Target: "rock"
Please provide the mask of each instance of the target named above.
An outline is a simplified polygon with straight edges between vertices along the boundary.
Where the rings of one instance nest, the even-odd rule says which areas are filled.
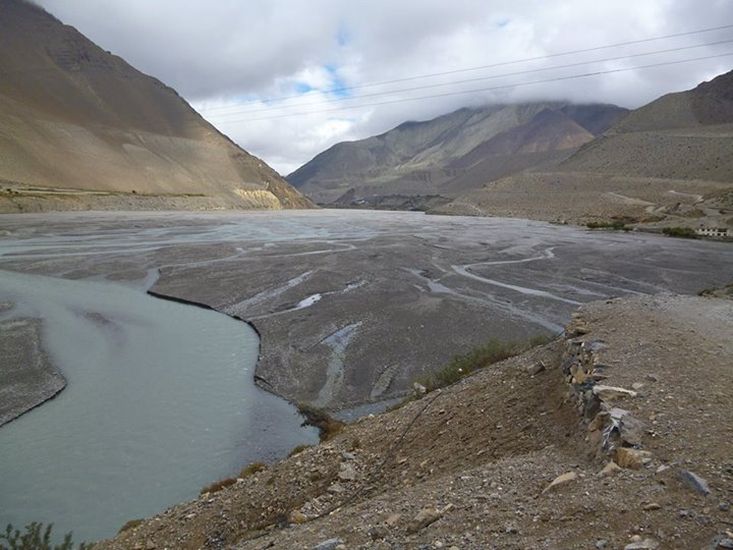
[[[568,472],[555,478],[542,492],[543,494],[560,486],[569,482],[576,480],[578,477],[577,473],[573,472]]]
[[[346,461],[351,461],[356,459],[356,455],[352,452],[343,451],[341,454],[341,458]]]
[[[407,533],[413,534],[423,529],[436,521],[442,517],[442,512],[434,508],[424,508],[409,522],[407,529]]]
[[[624,547],[624,550],[655,550],[659,547],[659,543],[653,539],[649,538],[633,542],[632,542]]]
[[[650,511],[659,510],[662,506],[655,502],[651,502],[643,506],[643,510],[646,511]]]
[[[385,539],[389,535],[389,531],[383,526],[378,525],[371,528],[368,532],[370,538],[374,541]]]
[[[720,511],[722,511],[726,512],[730,510],[730,505],[728,502],[724,501],[722,502],[720,502],[718,507]]]
[[[608,540],[604,539],[600,539],[595,542],[595,547],[597,550],[601,550],[606,549],[609,543]]]
[[[727,550],[729,549],[733,549],[733,539],[729,538],[726,537],[719,540],[717,544],[717,549],[723,549]]]
[[[314,550],[335,550],[340,545],[344,544],[343,540],[336,538],[332,538],[319,543],[311,548]]]
[[[619,432],[621,439],[630,445],[636,446],[641,445],[644,432],[644,427],[643,423],[634,417],[628,412],[621,417],[619,425]]]
[[[598,475],[605,477],[609,477],[615,475],[623,469],[613,461],[609,461],[599,473]]]
[[[357,475],[356,470],[353,464],[347,463],[341,463],[340,468],[338,475],[338,478],[343,481],[353,481],[357,479]]]
[[[299,510],[294,510],[290,513],[289,520],[290,523],[298,524],[302,524],[308,521],[308,517]]]
[[[628,397],[636,397],[638,394],[634,391],[619,387],[609,386],[597,384],[593,388],[593,393],[603,401],[611,401]]]
[[[615,448],[615,461],[620,467],[630,469],[640,469],[643,465],[643,464],[651,458],[651,453],[647,451],[624,447]]]
[[[398,513],[394,513],[387,517],[387,518],[385,522],[388,526],[393,527],[398,524],[399,520],[401,519],[402,515]]]
[[[647,374],[646,377],[647,380],[651,382],[658,382],[658,377],[652,374]]]
[[[416,396],[419,397],[424,396],[427,392],[427,388],[423,385],[417,382],[416,381],[413,385],[413,390]]]
[[[655,474],[658,475],[659,475],[670,469],[671,468],[667,465],[663,464],[656,469]]]
[[[527,367],[527,371],[530,376],[534,376],[544,371],[545,370],[545,366],[543,362],[542,361],[538,361],[538,362],[534,364]]]
[[[644,386],[644,384],[639,382],[634,382],[636,383],[632,383],[632,389],[637,391],[642,389]]]
[[[687,470],[682,470],[680,473],[680,477],[686,484],[699,493],[703,495],[707,495],[711,493],[708,485],[705,479],[691,471]]]

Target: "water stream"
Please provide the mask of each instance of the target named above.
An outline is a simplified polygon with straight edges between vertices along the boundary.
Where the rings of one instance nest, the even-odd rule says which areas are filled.
[[[0,299],[14,302],[17,306],[3,316],[43,318],[43,345],[69,382],[58,397],[0,428],[0,524],[22,526],[31,521],[54,522],[56,532],[74,531],[75,540],[93,540],[113,535],[126,520],[155,514],[170,505],[194,497],[203,485],[237,472],[249,462],[274,460],[298,444],[315,442],[316,434],[300,427],[301,419],[290,404],[255,387],[252,377],[258,353],[258,337],[248,325],[216,312],[150,297],[142,289],[105,282],[70,280],[0,271]]]

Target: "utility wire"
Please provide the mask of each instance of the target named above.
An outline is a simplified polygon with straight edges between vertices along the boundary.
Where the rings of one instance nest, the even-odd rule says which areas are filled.
[[[237,102],[242,105],[261,101],[279,101],[302,97],[308,94],[323,93],[336,93],[377,86],[434,77],[492,68],[571,55],[596,51],[630,45],[640,44],[649,42],[698,34],[733,28],[733,24],[711,27],[689,31],[646,38],[568,51],[490,64],[412,76],[351,86],[342,86],[324,90],[314,90],[301,94],[296,94],[265,100],[256,99],[244,100]],[[212,111],[229,109],[235,106],[215,106],[201,111]]]
[[[376,97],[448,86],[507,77],[576,67],[594,64],[642,57],[659,54],[668,53],[732,43],[733,39],[724,40],[694,45],[653,51],[581,62],[538,68],[453,81],[371,93],[352,97],[343,97],[313,102],[268,107],[234,111],[217,116],[215,113],[212,118],[216,119],[222,116],[232,116],[242,114],[258,114],[271,111],[275,111],[295,107],[305,107],[325,105],[347,101],[355,101],[371,97]]]
[[[538,84],[556,82],[602,75],[667,66],[731,56],[733,52],[726,53],[645,65],[639,66],[590,72],[574,75],[523,82],[492,87],[478,88],[466,90],[427,95],[409,98],[402,98],[358,105],[311,111],[305,111],[273,116],[227,120],[223,118],[218,120],[229,122],[246,122],[279,119],[313,114],[317,114],[392,104],[465,94],[500,90]]]

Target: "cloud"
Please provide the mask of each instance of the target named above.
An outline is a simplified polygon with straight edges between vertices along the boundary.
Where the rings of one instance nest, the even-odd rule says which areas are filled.
[[[710,0],[702,10],[697,0],[622,0],[608,1],[566,0],[562,3],[539,0],[370,0],[247,0],[190,1],[162,0],[36,0],[50,12],[142,70],[173,86],[211,121],[249,151],[263,158],[282,173],[287,173],[337,141],[357,139],[385,131],[404,121],[430,118],[461,107],[491,102],[549,99],[608,102],[636,108],[666,92],[684,90],[731,68],[733,56],[583,78],[508,87],[513,84],[691,58],[733,51],[733,43],[558,69],[550,67],[731,39],[731,29],[547,59],[374,86],[370,84],[494,64],[711,27],[733,20],[733,4],[728,0]],[[543,68],[547,71],[467,82],[458,81]],[[424,100],[402,101],[412,97],[445,94]],[[455,91],[483,90],[459,94]]]

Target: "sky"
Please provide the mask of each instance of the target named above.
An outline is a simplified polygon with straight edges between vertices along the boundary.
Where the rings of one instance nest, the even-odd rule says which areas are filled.
[[[173,87],[216,127],[285,176],[336,142],[359,139],[384,132],[407,120],[425,120],[468,106],[545,99],[613,103],[633,109],[669,92],[684,90],[733,68],[733,47],[733,27],[655,40],[648,39],[733,24],[733,0],[457,0],[35,0],[52,14],[142,71]],[[654,67],[645,66],[712,56],[720,57]],[[577,75],[606,71],[618,72],[582,77]],[[622,46],[604,47],[630,41],[644,41]]]

